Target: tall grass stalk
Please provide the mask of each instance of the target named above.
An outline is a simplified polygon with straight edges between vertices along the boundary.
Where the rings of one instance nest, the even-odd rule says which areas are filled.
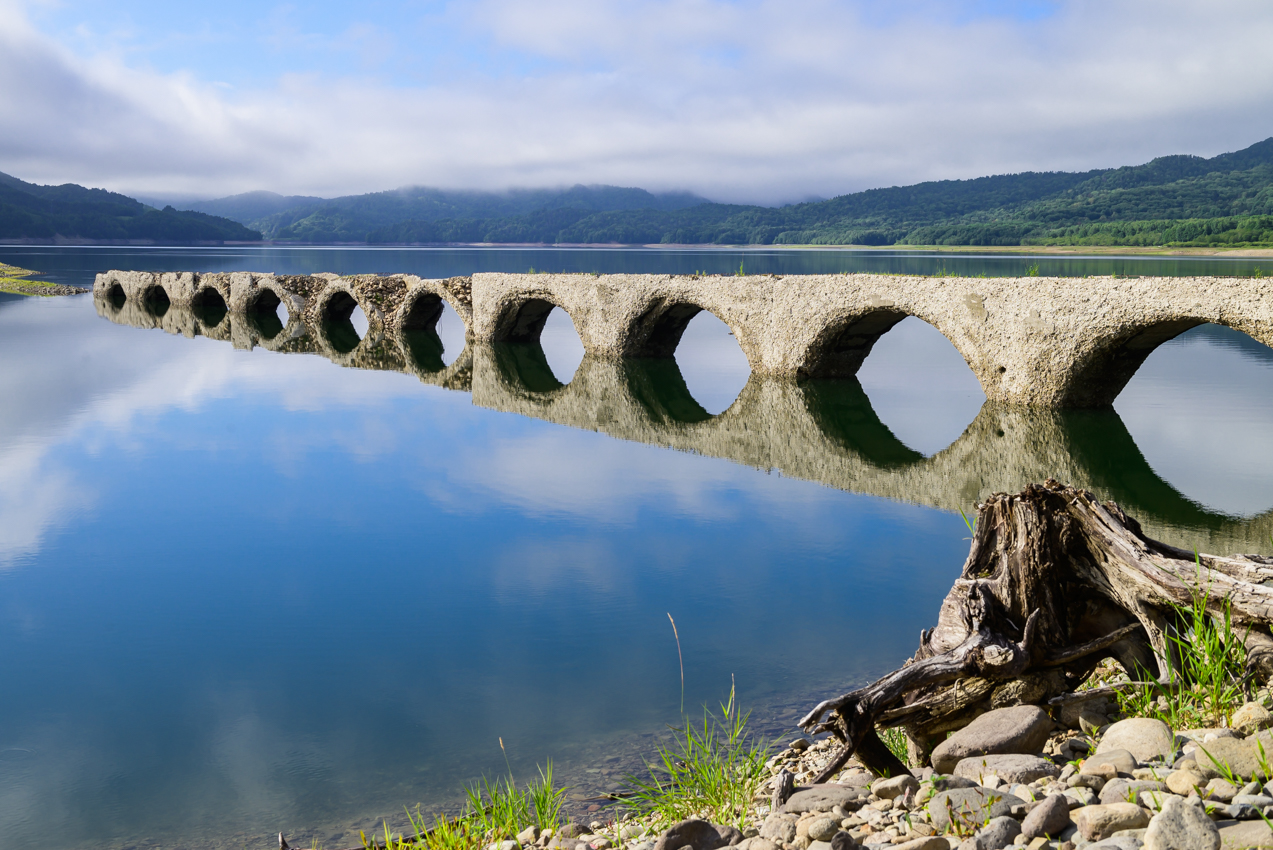
[[[673,629],[678,651],[678,660],[680,665],[681,687],[680,713],[684,715],[684,672],[683,657],[677,629],[675,622],[669,611],[667,614],[671,623]]]
[[[719,716],[705,707],[701,725],[686,720],[683,728],[674,730],[675,736],[672,745],[658,747],[658,763],[647,765],[650,778],[626,777],[632,794],[624,803],[642,815],[652,814],[659,823],[672,823],[692,817],[703,817],[715,823],[742,825],[751,809],[756,794],[767,776],[765,764],[772,746],[747,731],[750,712],[742,712],[737,705],[735,689],[732,685],[728,701],[721,704]]]

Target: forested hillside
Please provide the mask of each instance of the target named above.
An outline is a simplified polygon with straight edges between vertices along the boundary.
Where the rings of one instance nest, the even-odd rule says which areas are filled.
[[[776,208],[713,204],[677,209],[633,209],[600,211],[564,204],[559,208],[512,215],[405,220],[373,230],[367,240],[375,243],[501,242],[588,243],[951,245],[1245,245],[1273,243],[1273,138],[1244,150],[1207,159],[1193,156],[1165,156],[1144,165],[1080,173],[1026,173],[871,190],[817,202]]]
[[[237,222],[197,212],[150,208],[129,197],[99,189],[88,189],[78,185],[40,186],[0,173],[0,239],[44,241],[48,240],[137,241],[178,244],[217,243],[228,241],[260,241],[261,235]]]
[[[443,220],[499,220],[558,211],[675,210],[704,203],[704,199],[687,193],[655,194],[636,188],[578,185],[568,189],[513,190],[506,192],[453,191],[418,187],[330,199],[285,197],[264,191],[207,201],[184,204],[186,208],[230,217],[263,232],[267,238],[284,241],[323,242],[367,242],[372,232],[408,221],[422,223]]]

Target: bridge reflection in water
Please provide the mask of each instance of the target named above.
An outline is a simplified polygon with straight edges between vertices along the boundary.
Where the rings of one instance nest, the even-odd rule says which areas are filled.
[[[990,492],[1019,490],[1025,483],[1050,477],[1091,490],[1123,505],[1151,537],[1184,547],[1219,553],[1261,552],[1273,534],[1273,509],[1243,520],[1198,506],[1153,472],[1116,411],[1031,409],[986,402],[959,438],[930,458],[904,445],[880,420],[857,379],[796,381],[753,374],[734,404],[714,417],[692,397],[674,359],[623,359],[586,356],[567,385],[556,379],[538,342],[469,345],[449,366],[443,362],[444,345],[434,330],[371,331],[360,340],[352,329],[324,325],[310,329],[294,317],[284,324],[275,313],[239,315],[214,308],[187,308],[96,298],[98,314],[118,324],[228,341],[238,348],[317,354],[345,367],[406,372],[425,384],[472,393],[473,404],[630,440],[719,458],[848,491],[954,511],[969,511]]]

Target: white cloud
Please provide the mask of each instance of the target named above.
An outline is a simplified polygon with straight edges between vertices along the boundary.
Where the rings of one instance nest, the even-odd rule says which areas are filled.
[[[884,20],[865,3],[687,0],[613,2],[494,0],[452,7],[445,21],[472,49],[498,58],[409,85],[359,75],[369,61],[333,61],[327,70],[265,79],[230,92],[190,73],[166,74],[130,66],[115,52],[81,56],[32,28],[20,2],[0,3],[0,118],[10,130],[0,142],[0,169],[43,182],[69,180],[135,191],[221,194],[255,188],[324,194],[367,191],[411,183],[479,188],[600,182],[664,189],[687,188],[729,200],[779,200],[920,180],[1030,169],[1072,169],[1133,163],[1173,151],[1212,154],[1237,149],[1273,134],[1267,106],[1273,96],[1273,9],[1258,0],[1219,0],[1215,3],[1077,0],[1036,21],[988,15],[962,21],[938,3],[904,5]],[[371,21],[347,31],[370,57],[388,37]]]

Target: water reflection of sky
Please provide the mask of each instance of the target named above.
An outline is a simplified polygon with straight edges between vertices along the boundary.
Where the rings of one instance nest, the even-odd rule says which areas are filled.
[[[404,374],[342,369],[316,356],[288,356],[119,326],[99,319],[86,299],[0,303],[0,597],[0,673],[10,693],[39,698],[0,700],[0,845],[27,848],[57,833],[73,848],[151,836],[197,845],[202,836],[255,836],[321,826],[327,846],[353,821],[450,796],[464,780],[501,769],[500,735],[523,774],[551,755],[563,766],[588,762],[597,743],[657,728],[676,717],[680,677],[665,613],[675,614],[685,649],[688,706],[720,698],[734,673],[747,703],[763,707],[788,693],[825,694],[909,656],[963,560],[966,532],[957,515],[840,491],[718,459],[652,447],[476,407],[467,394],[427,387]],[[1273,508],[1272,369],[1268,350],[1225,331],[1200,328],[1154,354],[1115,406],[1151,469],[1188,498],[1229,514],[1252,516]],[[904,322],[879,342],[860,375],[874,413],[903,444],[927,456],[942,452],[976,417],[981,393],[950,344],[918,320]],[[704,316],[693,323],[677,359],[691,393],[712,413],[728,407],[748,377],[731,339]],[[583,356],[572,327],[553,318],[546,331],[544,353],[559,381],[569,381]],[[463,344],[443,318],[444,361],[451,363]]]
[[[423,387],[410,376],[342,369],[318,357],[237,351],[226,343],[117,326],[98,319],[85,299],[9,304],[0,309],[0,358],[23,366],[0,375],[0,555],[3,559],[0,673],[12,691],[40,697],[0,703],[0,748],[35,752],[35,758],[0,759],[0,830],[5,846],[32,846],[54,830],[70,845],[98,846],[109,836],[263,833],[291,825],[336,824],[451,795],[462,781],[503,763],[493,741],[502,735],[520,771],[551,755],[566,765],[585,744],[625,730],[656,730],[676,716],[680,682],[665,613],[676,615],[686,653],[687,705],[720,698],[734,673],[745,698],[757,705],[784,690],[851,681],[905,657],[958,568],[961,546],[958,518],[757,472],[730,462],[672,452],[475,408],[466,394]],[[917,582],[911,604],[865,601],[898,581]]]

